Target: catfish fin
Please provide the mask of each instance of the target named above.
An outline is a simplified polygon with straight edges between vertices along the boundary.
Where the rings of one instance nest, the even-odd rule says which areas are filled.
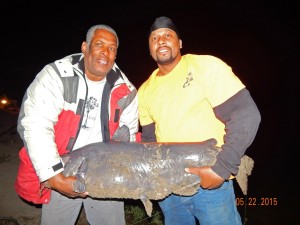
[[[153,208],[153,204],[152,203],[148,197],[142,194],[140,196],[140,200],[141,200],[145,208],[146,212],[149,217],[151,217]]]
[[[63,172],[64,176],[68,177],[69,176],[75,176],[78,172],[78,171],[85,162],[85,157],[77,157],[63,156],[64,167],[64,171]]]
[[[76,176],[77,180],[73,182],[73,191],[78,193],[82,193],[86,191],[86,187],[84,178],[88,168],[87,160],[86,157],[78,156],[80,157],[71,157],[67,156],[69,157],[63,157],[64,161],[64,171],[62,172],[64,176],[68,177],[69,176]]]
[[[239,167],[239,171],[237,175],[235,176],[238,183],[244,195],[247,195],[248,183],[248,176],[251,175],[253,167],[254,167],[254,160],[246,155],[244,155],[241,159],[241,163]]]
[[[79,175],[76,175],[77,180],[73,182],[73,191],[77,193],[82,193],[87,191],[86,188],[85,182],[83,178]]]

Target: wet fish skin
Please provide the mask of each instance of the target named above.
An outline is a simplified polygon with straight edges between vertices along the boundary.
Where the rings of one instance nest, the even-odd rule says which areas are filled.
[[[136,142],[119,142],[105,143],[101,142],[88,145],[76,150],[62,156],[65,165],[63,173],[66,176],[77,176],[78,180],[74,184],[74,191],[79,192],[88,191],[91,197],[99,198],[140,199],[144,204],[147,214],[150,216],[152,212],[152,204],[150,200],[158,200],[163,199],[172,193],[184,196],[194,195],[199,188],[199,177],[194,174],[187,173],[183,170],[188,167],[211,166],[215,164],[217,155],[220,149],[215,146],[216,140],[212,139],[202,142],[184,143],[162,143],[152,142],[148,143]],[[247,177],[247,174],[242,175]],[[246,179],[242,178],[243,182]]]

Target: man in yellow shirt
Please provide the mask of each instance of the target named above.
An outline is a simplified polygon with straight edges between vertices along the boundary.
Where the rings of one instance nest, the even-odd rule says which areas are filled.
[[[150,28],[149,41],[150,56],[156,61],[158,67],[141,86],[138,91],[139,105],[139,117],[142,128],[142,141],[175,142],[196,142],[214,138],[218,141],[217,145],[223,149],[217,156],[217,161],[213,167],[188,168],[187,172],[197,174],[200,178],[200,189],[194,196],[182,196],[172,195],[159,202],[165,218],[165,225],[196,225],[196,218],[203,225],[241,225],[241,219],[236,207],[234,190],[232,182],[229,177],[237,174],[241,158],[255,137],[261,118],[256,105],[245,86],[233,72],[230,66],[217,57],[206,55],[195,55],[191,54],[181,55],[182,42],[177,27],[169,17],[158,17]]]

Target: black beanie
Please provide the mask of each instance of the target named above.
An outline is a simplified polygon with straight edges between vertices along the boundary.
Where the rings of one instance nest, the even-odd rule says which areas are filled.
[[[177,34],[178,38],[180,37],[179,34],[179,32],[176,26],[171,19],[167,17],[162,16],[157,18],[156,19],[152,25],[149,32],[149,36],[150,36],[152,32],[158,29],[163,28],[167,28],[172,30]]]

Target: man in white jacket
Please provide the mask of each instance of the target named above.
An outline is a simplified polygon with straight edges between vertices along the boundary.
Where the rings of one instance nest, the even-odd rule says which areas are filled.
[[[88,193],[74,193],[72,185],[76,177],[66,177],[62,175],[63,165],[60,155],[73,151],[85,145],[96,142],[106,142],[110,140],[117,129],[123,125],[129,127],[131,141],[135,141],[138,129],[137,90],[118,67],[115,62],[119,42],[116,32],[110,27],[106,25],[95,25],[88,30],[86,38],[81,47],[82,53],[70,55],[45,66],[37,75],[27,90],[23,99],[18,121],[18,131],[24,143],[24,147],[20,151],[20,164],[15,186],[16,192],[26,200],[38,204],[43,204],[41,224],[45,225],[62,224],[60,225],[75,224],[81,208],[83,204],[89,224],[116,225],[125,225],[124,201],[96,200],[88,197]]]

